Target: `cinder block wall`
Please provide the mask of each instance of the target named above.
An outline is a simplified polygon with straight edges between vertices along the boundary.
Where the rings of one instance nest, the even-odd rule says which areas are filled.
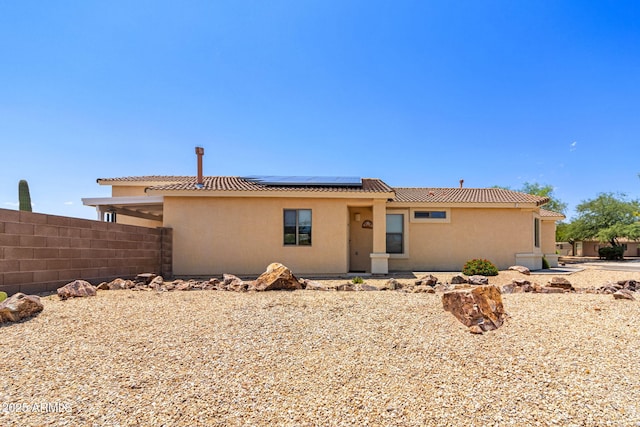
[[[95,284],[118,277],[130,278],[139,273],[150,272],[170,277],[172,261],[172,229],[150,228],[11,210],[0,209],[0,289],[10,295],[17,292],[32,293],[51,291],[75,279],[83,279]]]

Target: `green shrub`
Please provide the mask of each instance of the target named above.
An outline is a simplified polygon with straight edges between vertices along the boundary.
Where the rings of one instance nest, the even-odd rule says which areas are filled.
[[[466,262],[464,266],[462,271],[464,275],[470,276],[474,275],[493,276],[498,275],[498,270],[496,266],[489,261],[485,259],[473,259]]]
[[[363,284],[364,282],[364,281],[361,277],[357,276],[353,278],[352,281],[353,284]]]
[[[2,291],[0,291],[0,302],[5,301],[3,300],[7,299],[7,293]]]
[[[599,248],[598,252],[601,259],[612,260],[619,260],[623,259],[624,250],[624,246],[616,246],[614,247],[608,246]]]
[[[545,269],[550,269],[550,266],[548,262],[544,256],[542,259],[542,268]]]

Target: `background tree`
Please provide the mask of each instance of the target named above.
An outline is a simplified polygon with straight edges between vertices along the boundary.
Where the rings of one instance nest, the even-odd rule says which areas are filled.
[[[636,200],[627,201],[624,193],[600,193],[597,198],[583,202],[576,207],[577,218],[569,225],[568,235],[575,240],[597,239],[602,242],[608,242],[614,247],[619,246],[619,238],[626,238],[634,240],[640,239],[640,218],[637,214],[640,210],[640,202]]]
[[[19,210],[24,211],[32,212],[32,208],[30,194],[28,184],[26,180],[20,180],[18,188],[19,192]]]
[[[571,223],[559,222],[556,225],[556,242],[568,242],[573,244],[574,240],[571,235],[570,231]]]
[[[565,214],[567,208],[567,204],[558,199],[553,193],[554,191],[554,187],[548,184],[531,183],[525,182],[521,188],[514,191],[517,191],[543,197],[548,197],[551,201],[544,205],[544,209],[559,213]],[[511,187],[495,186],[493,188],[501,188],[511,190]]]
[[[526,193],[543,197],[547,197],[551,200],[542,208],[558,213],[565,214],[567,208],[567,204],[561,201],[555,197],[554,192],[554,187],[550,185],[546,184],[542,185],[537,183],[533,183],[525,182],[522,187],[518,191]]]

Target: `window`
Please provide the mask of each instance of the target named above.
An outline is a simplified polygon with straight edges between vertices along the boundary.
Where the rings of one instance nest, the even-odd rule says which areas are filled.
[[[411,208],[410,213],[407,217],[411,223],[440,224],[447,224],[451,222],[451,208],[439,208],[431,210],[427,208]]]
[[[311,227],[312,223],[311,218],[312,217],[310,209],[300,209],[296,210],[290,209],[284,209],[284,245],[311,246]]]
[[[536,248],[540,248],[540,219],[535,217],[534,222],[534,244]]]
[[[404,214],[386,214],[386,252],[390,254],[400,254],[404,253]]]
[[[446,211],[414,211],[414,219],[446,219]]]

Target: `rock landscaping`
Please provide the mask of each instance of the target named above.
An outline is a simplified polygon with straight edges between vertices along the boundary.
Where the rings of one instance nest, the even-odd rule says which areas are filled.
[[[442,297],[443,305],[445,310],[450,312],[467,327],[469,327],[470,332],[477,334],[481,334],[486,331],[494,330],[500,327],[504,322],[507,315],[504,309],[500,290],[494,285],[483,285],[470,288],[461,289],[445,292]]]
[[[490,287],[512,286],[523,291],[500,295],[504,310],[498,319],[475,323],[477,335],[443,307],[443,298],[447,293],[476,292],[488,285],[452,284],[455,273],[432,273],[438,280],[434,286],[415,284],[416,277],[364,278],[364,283],[353,283],[350,278],[323,280],[297,278],[303,289],[292,291],[250,291],[250,283],[230,275],[206,280],[164,280],[152,274],[105,284],[95,296],[61,299],[56,295],[40,298],[44,310],[24,321],[3,324],[0,362],[5,368],[4,386],[0,387],[0,402],[8,402],[0,414],[1,426],[152,425],[181,426],[312,426],[316,425],[427,426],[601,426],[636,426],[640,420],[638,377],[640,303],[616,299],[610,294],[597,294],[594,285],[638,280],[637,274],[592,271],[566,276],[575,290],[560,288],[561,293],[542,293],[553,277],[509,271],[489,278]],[[335,291],[339,285],[354,284],[350,292]],[[503,322],[498,329],[486,333],[482,326],[494,325]],[[422,285],[434,290],[434,294],[418,293]],[[388,291],[365,291],[365,285]],[[468,312],[473,319],[481,309]]]
[[[151,273],[140,274],[132,280],[118,279],[94,286],[80,279],[60,288],[57,295],[42,298],[17,294],[0,303],[3,343],[0,361],[7,369],[5,386],[0,388],[0,402],[13,402],[0,413],[2,426],[50,425],[405,425],[409,426],[482,425],[585,425],[639,425],[637,382],[640,377],[638,327],[640,308],[635,299],[638,278],[629,273],[590,271],[560,278],[508,270],[490,278],[438,273],[407,277],[321,280],[298,278],[285,266],[275,263],[256,280],[248,281],[231,274],[204,280],[168,280]]]
[[[383,282],[375,284],[361,283],[362,280],[343,283],[310,280],[296,277],[289,268],[280,263],[272,263],[256,280],[246,281],[232,274],[224,274],[221,279],[213,278],[204,281],[195,279],[165,281],[163,277],[150,273],[141,273],[133,280],[118,278],[110,282],[104,282],[95,286],[85,280],[76,280],[58,289],[57,294],[61,300],[83,297],[96,296],[97,291],[121,290],[167,292],[177,291],[213,290],[239,292],[255,292],[279,290],[353,291],[397,291],[407,293],[444,293],[443,304],[445,310],[450,311],[474,333],[479,333],[497,328],[503,323],[502,303],[496,300],[494,287],[499,294],[526,293],[540,293],[544,294],[576,292],[613,295],[614,299],[635,300],[635,293],[638,288],[637,281],[633,279],[609,281],[600,286],[576,289],[566,277],[553,277],[543,286],[525,279],[513,278],[511,282],[498,287],[492,286],[490,293],[485,287],[489,285],[489,278],[480,274],[467,277],[457,274],[448,277],[444,282],[433,274],[424,275],[411,282],[402,282],[394,278],[387,279]],[[18,321],[34,315],[43,309],[38,296],[28,296],[21,293],[0,302],[0,323]],[[531,276],[530,271],[523,266],[512,266],[508,270]],[[481,310],[485,306],[493,307],[493,314],[489,315]],[[490,294],[492,300],[488,302],[476,300]],[[476,310],[475,314],[470,311]]]
[[[84,280],[76,280],[58,289],[57,294],[61,300],[79,297],[95,296],[97,291],[115,290],[152,291],[160,292],[206,290],[241,292],[256,292],[280,290],[349,291],[349,292],[391,290],[408,293],[443,293],[442,302],[444,310],[450,312],[474,334],[478,334],[499,328],[507,316],[502,303],[501,294],[524,293],[540,293],[544,294],[576,292],[575,288],[566,277],[553,277],[543,286],[525,279],[515,278],[510,283],[500,286],[490,285],[488,277],[480,275],[469,276],[455,275],[443,283],[433,274],[424,275],[412,282],[402,283],[393,278],[387,280],[381,285],[377,286],[364,283],[360,277],[350,282],[331,285],[302,278],[298,279],[287,267],[280,263],[273,263],[254,281],[245,281],[233,274],[223,274],[222,279],[214,278],[204,281],[179,279],[167,282],[160,276],[150,273],[142,273],[136,276],[135,280],[126,280],[119,278],[93,286]],[[634,293],[638,284],[634,279],[607,283],[597,288],[581,290],[588,293],[612,294],[615,299],[635,300]],[[531,276],[530,271],[524,267],[514,266],[508,270]],[[11,319],[21,319],[28,316],[4,314],[0,321],[16,321]]]
[[[35,295],[26,295],[22,293],[16,293],[0,303],[0,323],[9,322],[16,322],[33,316],[43,310],[43,305],[41,302],[39,297]]]

